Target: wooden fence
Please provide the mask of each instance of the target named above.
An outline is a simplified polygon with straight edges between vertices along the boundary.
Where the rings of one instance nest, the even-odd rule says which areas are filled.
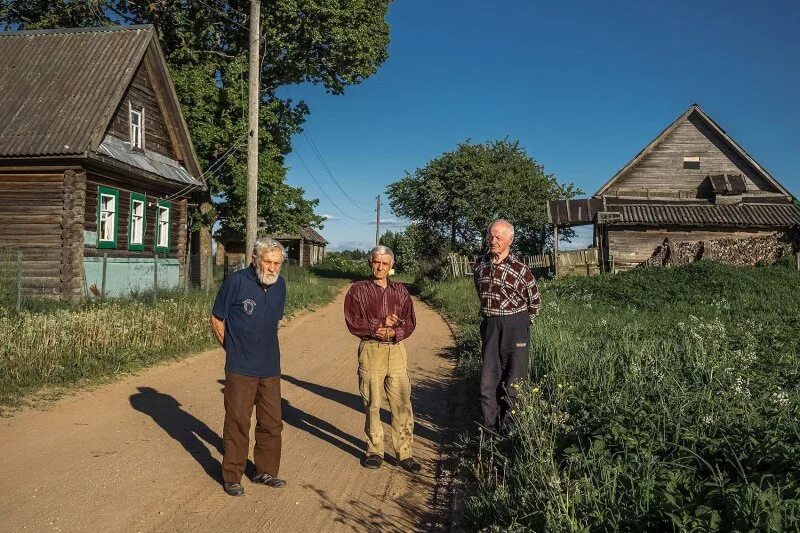
[[[584,276],[597,274],[601,272],[599,261],[599,254],[597,249],[586,249],[573,251],[559,252],[558,257],[558,277],[569,276]],[[536,277],[553,277],[553,259],[552,254],[540,254],[542,255],[522,256],[522,260],[531,270]],[[456,254],[448,254],[447,272],[449,277],[459,277],[472,275],[473,269],[473,261],[466,257]]]

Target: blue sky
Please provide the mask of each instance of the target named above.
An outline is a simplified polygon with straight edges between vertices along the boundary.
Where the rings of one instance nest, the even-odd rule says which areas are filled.
[[[779,181],[800,197],[800,3],[785,1],[632,2],[396,0],[390,8],[391,41],[388,60],[374,76],[340,96],[327,95],[320,87],[302,86],[282,90],[282,94],[305,100],[311,107],[304,134],[294,137],[295,152],[288,157],[288,183],[305,188],[307,196],[321,199],[317,213],[331,216],[321,232],[333,249],[369,247],[374,243],[375,195],[383,195],[385,227],[398,230],[403,224],[387,209],[386,186],[465,140],[518,139],[529,154],[563,182],[573,182],[590,195],[665,127],[695,101]],[[355,203],[339,191],[315,153],[315,145],[332,175]]]

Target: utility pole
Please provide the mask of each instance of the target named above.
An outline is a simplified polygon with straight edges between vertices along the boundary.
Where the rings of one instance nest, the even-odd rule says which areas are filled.
[[[257,194],[258,172],[258,123],[260,88],[260,64],[259,57],[260,35],[260,0],[251,0],[250,19],[249,60],[249,83],[248,140],[247,163],[246,242],[245,257],[248,258],[254,248],[257,232]]]
[[[376,198],[377,202],[376,209],[376,232],[375,245],[378,247],[380,238],[380,194]]]

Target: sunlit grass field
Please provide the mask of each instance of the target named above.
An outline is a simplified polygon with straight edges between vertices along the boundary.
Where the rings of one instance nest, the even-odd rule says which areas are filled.
[[[193,290],[189,292],[162,293],[154,303],[151,295],[140,295],[136,298],[108,300],[74,308],[58,304],[41,306],[42,311],[14,313],[12,308],[0,308],[0,405],[15,405],[28,394],[49,386],[63,387],[133,371],[166,360],[179,358],[217,345],[209,329],[208,321],[216,291]],[[286,267],[282,273],[287,281],[287,317],[298,310],[330,302],[345,281],[316,277],[306,269]]]
[[[704,261],[683,268],[639,270],[613,277],[574,278],[543,283],[543,310],[532,331],[530,381],[524,385],[511,436],[495,440],[476,433],[465,445],[464,472],[471,482],[463,501],[464,523],[476,529],[573,531],[716,530],[797,530],[800,526],[800,394],[800,273],[787,268],[737,268]],[[477,399],[475,377],[480,367],[477,301],[469,278],[427,285],[422,293],[457,323],[463,356],[461,367]]]

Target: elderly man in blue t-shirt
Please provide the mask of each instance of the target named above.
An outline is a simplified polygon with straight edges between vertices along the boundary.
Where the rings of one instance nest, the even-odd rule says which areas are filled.
[[[250,266],[229,276],[220,288],[213,307],[210,323],[214,334],[226,351],[224,402],[225,416],[223,431],[224,452],[222,466],[225,493],[234,496],[244,495],[244,489],[241,483],[249,451],[249,434],[251,416],[254,404],[256,409],[256,421],[254,459],[256,471],[253,482],[277,488],[285,486],[286,482],[277,478],[281,452],[281,433],[280,352],[278,338],[278,324],[283,316],[286,297],[286,283],[279,274],[285,255],[284,247],[274,239],[263,238],[256,241]]]

